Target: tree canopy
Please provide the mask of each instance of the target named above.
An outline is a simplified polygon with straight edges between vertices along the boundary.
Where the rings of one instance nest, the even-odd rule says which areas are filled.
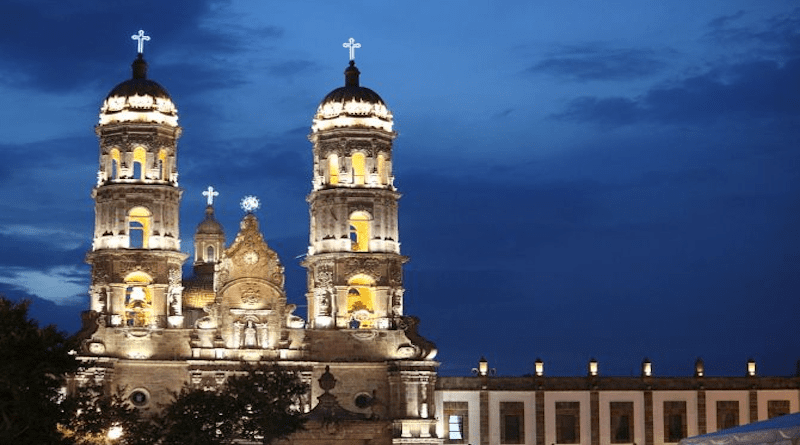
[[[72,349],[67,336],[52,325],[40,328],[37,321],[28,318],[29,301],[15,302],[0,295],[0,382],[0,443],[29,444],[56,444],[61,442],[61,436],[56,427],[63,414],[61,403],[64,376],[76,369],[77,363],[70,351]]]

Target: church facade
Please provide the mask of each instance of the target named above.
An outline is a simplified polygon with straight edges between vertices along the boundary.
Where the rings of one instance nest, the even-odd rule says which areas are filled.
[[[309,138],[313,146],[313,188],[308,197],[311,218],[308,253],[302,265],[307,269],[307,321],[294,314],[295,306],[287,303],[282,262],[265,240],[254,212],[258,199],[248,196],[242,203],[246,212],[233,242],[226,246],[224,230],[215,217],[212,187],[204,193],[209,197],[205,217],[194,234],[193,276],[182,278],[182,266],[189,256],[181,251],[179,227],[178,140],[181,134],[176,108],[165,88],[149,79],[141,50],[132,65],[132,77],[113,88],[104,101],[96,131],[99,138],[98,178],[92,194],[95,204],[95,227],[92,248],[86,258],[92,269],[89,311],[85,312],[80,357],[86,365],[76,380],[103,382],[109,389],[120,388],[125,398],[138,408],[156,410],[186,384],[201,388],[214,388],[246,365],[268,364],[297,372],[311,389],[301,406],[309,420],[307,428],[291,437],[292,443],[306,443],[439,444],[434,390],[437,376],[436,347],[416,332],[418,320],[403,314],[403,264],[408,260],[400,252],[397,203],[400,196],[392,181],[393,117],[378,93],[359,85],[359,72],[352,60],[345,71],[345,84],[324,97],[314,117]]]
[[[406,258],[399,249],[398,194],[393,181],[393,115],[377,93],[360,85],[359,72],[351,58],[342,87],[332,90],[320,103],[313,118],[309,137],[313,149],[312,188],[308,196],[310,222],[308,254],[302,264],[307,270],[307,320],[295,314],[295,306],[287,302],[283,264],[258,227],[255,197],[243,200],[246,213],[231,244],[226,244],[225,231],[215,216],[214,189],[208,188],[206,214],[194,233],[193,275],[182,277],[182,265],[190,258],[182,252],[179,232],[181,189],[178,184],[178,141],[181,134],[176,107],[166,89],[149,78],[141,50],[132,65],[132,77],[113,88],[103,102],[96,131],[99,138],[98,179],[93,191],[95,222],[92,248],[86,258],[92,269],[89,310],[85,312],[80,357],[85,365],[76,380],[101,382],[110,389],[119,388],[130,403],[142,409],[156,410],[185,384],[209,389],[223,384],[226,378],[249,364],[269,364],[296,371],[311,388],[301,407],[309,420],[307,429],[290,437],[292,443],[334,444],[339,443],[399,444],[656,445],[677,443],[681,438],[800,410],[800,377],[758,377],[753,361],[742,378],[705,377],[702,361],[688,377],[654,377],[651,363],[643,361],[641,377],[603,377],[596,362],[590,362],[586,377],[548,377],[540,360],[529,377],[495,377],[483,360],[472,377],[438,377],[435,345],[417,333],[418,319],[405,315],[403,269]]]

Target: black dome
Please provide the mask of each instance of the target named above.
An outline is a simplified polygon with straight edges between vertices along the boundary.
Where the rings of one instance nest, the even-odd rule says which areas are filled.
[[[111,90],[107,97],[108,98],[115,96],[129,97],[136,95],[142,96],[147,95],[157,98],[172,99],[164,87],[156,82],[146,78],[147,68],[147,64],[144,60],[141,53],[132,64],[133,77],[119,84]]]
[[[344,72],[345,76],[345,86],[333,90],[321,101],[320,105],[331,102],[348,102],[352,100],[358,100],[369,103],[386,105],[382,98],[375,92],[370,89],[359,85],[359,71],[355,66],[354,61],[350,61],[350,64]]]

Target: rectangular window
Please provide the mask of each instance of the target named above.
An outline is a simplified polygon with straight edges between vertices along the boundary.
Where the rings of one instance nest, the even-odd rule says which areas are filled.
[[[611,443],[633,443],[633,402],[610,402],[610,419]]]
[[[716,401],[717,413],[717,430],[720,430],[734,427],[739,425],[739,401]]]
[[[556,442],[559,444],[577,444],[580,440],[580,402],[555,402],[556,414]]]
[[[687,436],[687,410],[685,401],[665,401],[663,405],[664,423],[664,442],[676,443]]]
[[[790,413],[790,400],[768,400],[768,419],[788,414]]]
[[[500,411],[501,443],[506,444],[520,444],[524,443],[524,404],[521,402],[500,402]]]
[[[468,427],[468,402],[444,402],[443,407],[444,415],[448,422],[447,433],[445,437],[445,443],[466,443],[468,439],[467,429]]]

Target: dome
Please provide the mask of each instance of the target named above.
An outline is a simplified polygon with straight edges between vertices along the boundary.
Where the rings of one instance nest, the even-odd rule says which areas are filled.
[[[196,234],[219,235],[224,235],[223,229],[221,225],[215,218],[214,213],[213,206],[209,205],[206,209],[205,214],[206,214],[205,218],[198,226],[196,230]]]
[[[177,111],[169,94],[163,86],[147,78],[147,64],[140,53],[137,58],[132,64],[132,78],[121,83],[112,89],[103,103],[100,114],[100,125],[123,122],[145,122],[162,123],[177,127]]]
[[[392,132],[393,123],[391,114],[382,98],[377,93],[370,89],[359,85],[359,70],[355,67],[355,63],[351,60],[349,65],[345,72],[345,86],[333,90],[320,102],[312,124],[312,132],[334,128],[351,127],[360,127],[377,128]]]

